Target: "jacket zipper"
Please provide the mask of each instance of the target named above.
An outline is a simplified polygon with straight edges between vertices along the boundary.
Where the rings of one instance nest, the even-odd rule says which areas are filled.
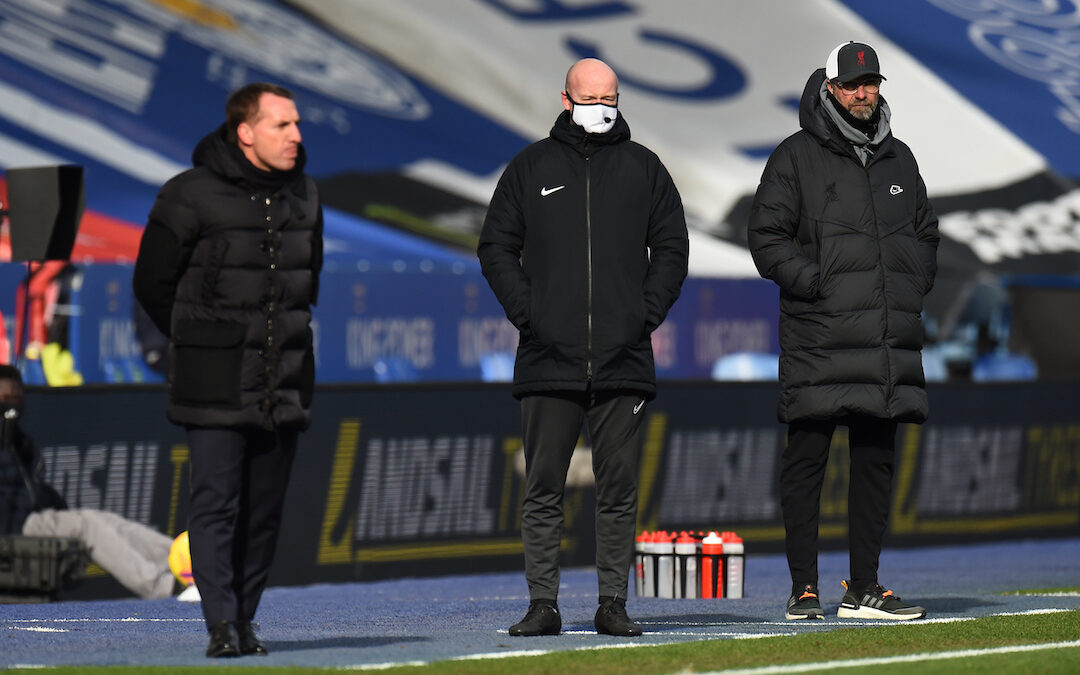
[[[593,287],[592,254],[591,213],[591,185],[590,156],[586,151],[585,158],[586,182],[585,190],[586,200],[587,274],[587,324],[586,381],[587,385],[591,383],[593,372],[592,366],[593,314]]]

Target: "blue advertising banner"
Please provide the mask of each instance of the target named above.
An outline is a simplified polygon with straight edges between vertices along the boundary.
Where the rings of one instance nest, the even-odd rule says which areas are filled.
[[[302,434],[286,502],[280,545],[270,579],[275,586],[522,569],[521,506],[524,477],[520,409],[506,385],[321,385],[315,394],[311,429]],[[1080,521],[1080,414],[1077,385],[1024,383],[1008,385],[938,385],[929,387],[931,418],[925,425],[900,425],[887,546],[923,546],[935,543],[1075,535]],[[777,384],[663,382],[646,408],[639,480],[638,529],[735,530],[745,539],[748,554],[784,550],[778,476],[786,429],[776,421]],[[119,386],[83,388],[30,388],[23,425],[46,457],[46,478],[72,507],[104,509],[152,526],[172,536],[186,529],[190,465],[184,430],[165,421],[163,386]],[[591,565],[595,548],[591,449],[583,436],[573,454],[564,502],[563,565]],[[846,427],[837,427],[822,490],[820,539],[824,550],[847,547],[848,436]],[[106,578],[91,578],[79,592],[127,594]]]
[[[322,383],[509,380],[518,337],[476,265],[447,258],[401,258],[383,265],[337,266],[322,273],[319,303],[313,314],[318,382]],[[716,359],[735,353],[779,353],[777,291],[773,283],[758,279],[690,279],[685,282],[681,296],[652,338],[657,375],[661,379],[709,379]],[[78,308],[67,316],[66,340],[76,368],[86,383],[131,382],[161,382],[161,376],[145,366],[137,333],[131,287],[131,265],[81,265],[63,288],[63,308]],[[21,265],[0,265],[0,309],[7,318],[14,315],[16,288],[26,272]],[[31,382],[44,383],[29,376]]]

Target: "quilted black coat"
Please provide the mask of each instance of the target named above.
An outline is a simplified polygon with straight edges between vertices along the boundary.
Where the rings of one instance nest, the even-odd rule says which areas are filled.
[[[308,426],[314,379],[313,341],[310,306],[316,302],[322,258],[322,214],[314,181],[302,173],[304,153],[291,172],[259,172],[224,135],[224,126],[199,143],[193,155],[194,167],[167,182],[157,196],[144,231],[134,276],[135,295],[158,327],[170,337],[168,418],[175,423],[190,426],[269,429]]]
[[[777,415],[782,422],[835,419],[853,416],[922,423],[929,415],[921,359],[923,298],[932,287],[936,271],[937,223],[915,160],[908,146],[888,134],[873,148],[865,166],[826,110],[820,95],[825,70],[819,69],[808,81],[800,103],[800,131],[783,141],[770,157],[755,196],[748,231],[749,246],[760,274],[780,285],[780,397]]]
[[[681,197],[658,156],[630,139],[630,129],[620,114],[611,130],[603,134],[588,134],[563,111],[553,127],[550,136],[527,147],[509,163],[492,198],[477,247],[482,270],[511,322],[521,330],[512,390],[515,396],[547,391],[626,390],[639,392],[651,399],[655,394],[655,370],[650,336],[678,297],[687,272],[688,238]]]

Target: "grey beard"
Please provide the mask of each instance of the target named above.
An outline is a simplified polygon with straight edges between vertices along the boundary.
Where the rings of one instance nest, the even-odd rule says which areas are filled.
[[[849,110],[850,114],[857,119],[865,121],[872,118],[877,108],[877,103],[867,108],[865,107],[860,107]]]

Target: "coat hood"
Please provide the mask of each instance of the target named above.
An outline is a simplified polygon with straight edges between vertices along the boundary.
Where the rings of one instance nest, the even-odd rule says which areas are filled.
[[[800,127],[807,131],[824,143],[835,142],[838,147],[846,150],[845,146],[867,146],[867,141],[860,142],[865,136],[842,119],[839,113],[826,107],[827,96],[822,93],[825,89],[825,68],[819,68],[811,74],[807,81],[801,96],[799,110]],[[879,97],[880,114],[877,131],[872,139],[868,143],[874,147],[884,145],[891,136],[891,111],[884,97]]]

